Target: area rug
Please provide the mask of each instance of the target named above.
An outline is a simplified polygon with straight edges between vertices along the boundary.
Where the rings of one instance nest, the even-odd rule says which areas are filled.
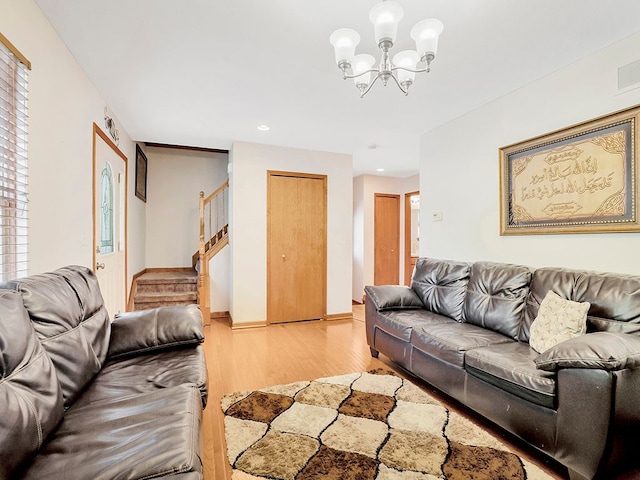
[[[463,417],[450,411],[442,404],[408,381],[387,370],[375,370],[277,386],[251,392],[238,392],[225,396],[221,403],[225,416],[225,431],[228,458],[233,470],[233,480],[269,479],[294,480],[324,479],[333,480],[464,480],[548,480],[553,479],[537,467],[513,453],[497,439]]]

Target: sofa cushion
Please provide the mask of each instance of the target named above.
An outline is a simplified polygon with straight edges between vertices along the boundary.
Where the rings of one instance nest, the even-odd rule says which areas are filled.
[[[108,360],[100,371],[78,398],[74,404],[74,408],[92,403],[104,401],[105,399],[129,396],[188,383],[198,386],[204,407],[206,406],[208,381],[207,370],[204,355],[204,348],[198,347],[156,352],[130,357]]]
[[[622,330],[627,331],[633,331],[636,325],[640,324],[640,276],[636,276],[612,273],[580,271],[547,267],[534,270],[523,326],[520,337],[521,341],[529,341],[529,327],[537,315],[537,311],[547,291],[552,290],[564,298],[578,302],[587,302],[591,304],[588,315],[598,319],[628,323]],[[596,322],[603,331],[620,331],[617,327],[610,324],[606,325],[601,322]]]
[[[193,304],[185,306],[171,306],[123,313],[117,315],[111,325],[111,335],[108,352],[109,359],[140,354],[186,346],[194,346],[202,343],[204,339],[202,315],[198,305]]]
[[[77,266],[69,266],[50,272],[4,283],[1,287],[15,289],[20,293],[38,336],[46,352],[53,362],[62,390],[65,406],[69,406],[78,394],[100,369],[106,357],[109,342],[110,330],[109,318],[105,308],[96,277],[90,269]]]
[[[608,332],[617,333],[640,334],[640,323],[605,319],[593,316],[587,316],[587,332]]]
[[[537,368],[548,371],[554,371],[560,368],[574,368],[616,370],[640,368],[640,337],[623,333],[601,332],[596,332],[571,339],[561,343],[549,349],[535,359]]]
[[[466,355],[466,368],[468,373],[486,382],[526,400],[548,408],[555,408],[556,396],[556,377],[554,373],[540,370],[536,368],[535,359],[539,356],[528,344],[520,342],[511,342],[468,351]]]
[[[3,290],[0,294],[0,401],[2,408],[0,415],[0,478],[4,479],[13,478],[13,472],[29,457],[40,448],[43,442],[59,422],[63,414],[63,405],[62,394],[53,365],[41,346],[25,309],[20,295],[13,291]]]
[[[541,304],[537,315],[530,328],[530,346],[538,352],[542,352],[566,340],[585,334],[587,314],[590,306],[589,302],[575,302],[562,298],[553,291],[549,291]]]
[[[417,260],[411,286],[427,309],[433,312],[447,316],[457,321],[462,321],[463,304],[470,273],[470,264],[462,262],[432,259],[426,257],[422,257]]]
[[[67,412],[59,427],[34,459],[24,475],[24,479],[61,479],[72,478],[98,480],[129,479],[144,479],[193,471],[202,472],[199,428],[202,412],[199,392],[195,386],[182,385],[138,395],[114,398],[84,406],[72,406]]]
[[[415,327],[412,332],[411,341],[412,346],[438,359],[462,368],[465,364],[465,355],[467,351],[475,348],[502,343],[513,343],[513,340],[491,330],[465,323],[450,322]]]
[[[638,325],[640,321],[640,276],[595,272],[584,272],[577,278],[573,296],[565,298],[579,302],[587,302],[591,304],[589,315],[600,318]]]
[[[421,309],[425,307],[422,302],[415,292],[410,288],[405,286],[386,285],[382,286],[365,286],[365,294],[371,299],[375,306],[377,311],[381,311],[403,309]]]
[[[524,316],[525,304],[528,293],[532,274],[530,269],[524,266],[487,262],[477,262],[472,265],[464,303],[464,320],[469,323],[496,331],[514,339],[518,338]]]
[[[413,328],[426,324],[441,323],[446,323],[451,322],[450,318],[425,310],[402,310],[394,311],[380,312],[377,317],[376,327],[393,336],[406,342],[410,341]]]

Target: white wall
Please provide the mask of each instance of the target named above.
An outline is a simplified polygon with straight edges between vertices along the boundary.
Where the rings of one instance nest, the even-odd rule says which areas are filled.
[[[353,225],[354,233],[352,298],[361,303],[365,285],[374,285],[374,249],[375,193],[395,194],[400,195],[400,284],[404,283],[404,194],[419,190],[420,179],[419,175],[403,178],[390,177],[371,175],[361,175],[353,179],[354,190],[353,203]]]
[[[234,325],[266,321],[267,281],[266,258],[266,196],[267,170],[278,170],[328,175],[327,256],[327,315],[351,312],[352,218],[352,157],[345,155],[241,142],[234,142],[230,155],[231,171],[230,177],[231,205],[230,239],[231,243],[232,297],[230,310]]]
[[[544,265],[640,274],[639,233],[551,235],[500,236],[498,148],[502,147],[638,104],[640,100],[640,88],[619,92],[617,88],[617,68],[640,58],[640,34],[636,34],[584,59],[421,136],[421,234],[425,241],[420,244],[420,255],[471,261],[488,260],[518,263],[535,267]],[[431,216],[434,211],[443,211],[443,222],[433,222]]]
[[[225,246],[215,255],[211,259],[209,264],[210,282],[210,312],[229,312],[231,303],[231,250],[229,246]]]
[[[29,194],[29,268],[31,275],[69,264],[92,265],[92,126],[95,121],[104,131],[104,110],[106,103],[82,70],[33,0],[0,0],[0,31],[32,62],[32,69],[29,73],[29,130],[28,134]],[[135,199],[133,184],[135,172],[135,146],[116,118],[120,138],[119,147],[129,160],[128,266],[129,280],[134,273],[144,268],[145,221],[143,204]]]
[[[145,151],[148,161],[147,176],[146,251],[146,268],[167,267],[191,267],[193,254],[199,249],[199,192],[204,191],[205,195],[209,195],[227,179],[227,171],[228,155],[224,154],[155,147],[147,147]]]
[[[352,299],[358,302],[362,302],[363,291],[365,284],[364,275],[365,253],[365,199],[364,195],[365,187],[365,175],[360,175],[353,178],[353,229],[352,288]]]

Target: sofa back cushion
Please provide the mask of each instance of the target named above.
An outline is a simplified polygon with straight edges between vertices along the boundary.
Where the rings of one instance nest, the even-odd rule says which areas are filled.
[[[548,291],[552,290],[563,298],[577,302],[587,302],[591,304],[588,314],[588,331],[604,331],[630,333],[638,333],[640,325],[640,276],[636,276],[612,273],[605,273],[553,268],[541,268],[534,271],[528,299],[521,337],[521,341],[529,341],[529,327],[537,315],[540,304]]]
[[[464,321],[498,332],[517,340],[519,335],[524,317],[525,306],[532,274],[530,269],[524,266],[487,262],[477,262],[472,265],[464,303]]]
[[[590,302],[591,306],[588,314],[594,317],[603,318],[617,321],[635,324],[640,323],[640,276],[636,276],[611,273],[583,272],[577,279],[575,290],[575,301]]]
[[[412,281],[411,288],[415,291],[427,310],[450,317],[458,321],[462,321],[463,304],[471,267],[469,263],[421,257],[417,260]]]
[[[0,418],[0,478],[4,479],[13,478],[13,474],[25,460],[38,450],[51,431],[56,427],[64,412],[62,394],[55,370],[50,359],[44,351],[38,339],[19,294],[9,290],[0,290],[0,396],[2,407]]]
[[[587,333],[600,332],[620,333],[631,334],[640,334],[640,323],[636,322],[629,322],[606,319],[592,316],[587,316]]]
[[[91,270],[77,266],[68,266],[51,272],[6,282],[2,287],[14,289],[20,293],[36,332],[46,352],[53,362],[62,390],[65,406],[69,406],[78,394],[100,369],[107,355],[110,333],[110,324],[109,317],[104,306],[97,279]]]

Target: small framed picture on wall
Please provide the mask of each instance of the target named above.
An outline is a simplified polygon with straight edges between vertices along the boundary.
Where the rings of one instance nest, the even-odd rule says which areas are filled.
[[[135,195],[139,198],[146,203],[147,191],[147,158],[140,146],[136,144],[136,162],[135,185]]]

